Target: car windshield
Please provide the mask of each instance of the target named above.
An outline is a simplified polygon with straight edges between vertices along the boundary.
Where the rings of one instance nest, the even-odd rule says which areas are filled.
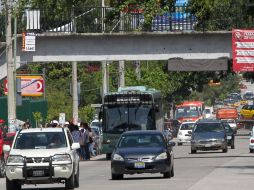
[[[98,136],[100,135],[99,130],[96,128],[91,128],[92,132]]]
[[[198,107],[194,107],[190,109],[191,108],[185,107],[180,107],[176,109],[176,116],[174,116],[178,119],[179,118],[183,118],[188,117],[186,118],[191,117],[197,117],[201,114],[200,113],[197,108]]]
[[[232,124],[235,123],[235,120],[230,119],[228,120],[227,121],[227,122]]]
[[[120,140],[119,139],[118,147],[121,148],[140,147],[138,148],[149,147],[159,147],[164,146],[164,141],[162,136],[157,134],[140,134],[138,135],[130,135],[122,136]]]
[[[222,125],[219,123],[200,123],[196,124],[194,131],[195,132],[220,132],[224,130]]]
[[[183,123],[180,128],[180,130],[192,130],[194,125],[194,123]]]
[[[100,122],[93,122],[92,121],[91,126],[95,126],[102,127],[102,123]]]
[[[14,145],[14,149],[49,149],[62,148],[67,146],[65,136],[63,132],[32,132],[30,133],[19,133],[16,139],[16,141]]]
[[[211,112],[211,110],[209,109],[205,109],[204,113],[205,111],[205,114],[210,114]]]

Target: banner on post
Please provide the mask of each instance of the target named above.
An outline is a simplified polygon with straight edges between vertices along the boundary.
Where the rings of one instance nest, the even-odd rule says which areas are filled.
[[[36,97],[43,96],[44,90],[44,78],[41,76],[18,76],[16,77],[21,79],[21,96],[34,97]],[[4,91],[7,96],[8,93],[7,85],[8,81],[6,79],[4,82],[5,86]]]
[[[232,32],[232,43],[233,67],[233,71],[238,72],[254,72],[254,30],[246,30],[234,29]]]

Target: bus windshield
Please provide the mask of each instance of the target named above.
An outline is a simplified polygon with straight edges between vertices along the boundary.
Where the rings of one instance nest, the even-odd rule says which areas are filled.
[[[105,121],[104,131],[106,132],[115,133],[121,133],[128,130],[153,130],[155,129],[155,125],[153,110],[152,105],[108,105],[104,107]]]
[[[187,107],[181,107],[177,108],[175,113],[177,114],[175,115],[176,119],[180,118],[191,117],[196,117],[200,116],[200,113],[197,107],[191,107],[193,108]]]

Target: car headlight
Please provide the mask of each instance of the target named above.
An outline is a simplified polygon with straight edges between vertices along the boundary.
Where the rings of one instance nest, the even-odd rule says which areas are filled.
[[[217,142],[221,143],[225,142],[225,139],[218,139]]]
[[[167,154],[168,153],[164,152],[160,154],[156,157],[155,161],[156,160],[168,159],[167,158]]]
[[[118,161],[124,161],[124,160],[122,156],[118,154],[114,154],[113,156],[113,160]]]
[[[179,132],[180,137],[182,134],[182,132]]]
[[[24,157],[23,156],[15,155],[12,155],[8,156],[7,160],[7,164],[14,164],[23,165],[24,163]]]
[[[69,154],[57,154],[52,157],[52,162],[54,163],[58,163],[61,162],[59,163],[64,162],[66,165],[66,161],[68,163],[71,163],[71,158]]]

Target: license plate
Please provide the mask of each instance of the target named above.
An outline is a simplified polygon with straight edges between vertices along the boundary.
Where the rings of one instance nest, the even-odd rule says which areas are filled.
[[[210,144],[206,144],[205,147],[211,147],[211,145]]]
[[[231,140],[232,137],[231,136],[227,136],[227,140]]]
[[[136,162],[135,164],[134,162],[134,167],[137,168],[141,169],[144,168],[145,168],[145,163],[143,162]]]
[[[34,170],[33,172],[33,176],[44,176],[44,170]]]

